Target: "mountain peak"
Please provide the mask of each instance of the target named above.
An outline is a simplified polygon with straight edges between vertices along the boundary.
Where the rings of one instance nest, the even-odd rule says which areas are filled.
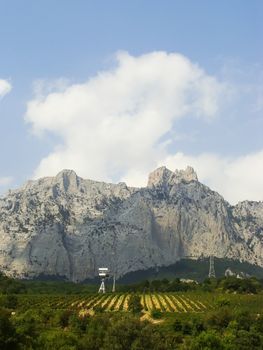
[[[163,186],[169,183],[174,174],[173,172],[168,169],[164,166],[163,166],[156,169],[152,172],[150,173],[148,178],[148,182],[147,186],[150,187]]]
[[[175,170],[176,179],[180,181],[188,181],[186,182],[194,181],[198,181],[198,179],[197,175],[195,171],[191,166],[187,166],[185,170]]]
[[[56,176],[56,178],[63,177],[63,176],[72,177],[77,177],[77,175],[75,171],[70,169],[64,169],[60,171]]]
[[[76,190],[79,184],[79,178],[75,172],[75,171],[68,169],[64,169],[57,174],[55,178],[55,181],[61,185],[66,192],[69,189],[74,190],[72,191]]]
[[[189,182],[194,181],[198,181],[198,178],[196,173],[193,168],[189,166],[184,170],[175,170],[175,172],[173,172],[165,167],[166,166],[162,166],[150,173],[147,186],[149,187],[166,186],[167,184],[171,184],[172,185],[179,182],[184,181]]]

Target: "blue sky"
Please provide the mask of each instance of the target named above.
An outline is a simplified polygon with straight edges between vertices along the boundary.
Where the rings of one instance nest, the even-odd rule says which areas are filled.
[[[263,169],[263,141],[262,137],[263,115],[262,23],[263,1],[168,1],[147,0],[119,1],[91,1],[71,0],[41,1],[0,0],[0,78],[13,86],[11,91],[2,96],[0,103],[1,136],[0,141],[0,192],[20,185],[28,178],[54,174],[61,167],[73,167],[82,176],[108,181],[124,180],[133,185],[142,185],[149,171],[163,163],[173,169],[190,163],[196,168],[201,180],[224,195],[232,202],[245,199],[263,200],[263,182],[258,175]],[[175,94],[191,94],[191,98],[185,102],[189,112],[174,116],[169,112],[166,120],[162,122],[164,106],[160,109],[158,129],[165,124],[162,135],[152,131],[152,136],[142,148],[136,146],[142,142],[134,124],[140,125],[141,121],[137,115],[133,115],[132,128],[135,151],[124,152],[132,146],[123,140],[114,143],[126,129],[118,129],[119,121],[111,124],[112,136],[110,152],[105,152],[109,145],[94,147],[94,154],[90,150],[93,146],[75,141],[78,133],[84,140],[86,134],[77,129],[70,135],[74,119],[94,135],[94,142],[100,142],[102,126],[115,116],[110,115],[92,130],[98,109],[86,105],[87,119],[83,125],[79,120],[77,105],[69,105],[77,114],[71,114],[71,123],[52,124],[42,121],[43,113],[51,113],[54,120],[64,116],[53,114],[46,98],[56,92],[61,94],[59,103],[68,105],[66,90],[77,84],[84,86],[93,77],[101,87],[93,93],[103,99],[109,88],[119,77],[120,66],[127,63],[132,56],[136,61],[134,76],[143,64],[139,58],[145,54],[154,70],[163,70],[173,54],[180,54],[185,58],[181,65],[190,63],[189,74],[195,74],[197,64],[204,76],[193,83],[202,85],[210,77],[216,80],[215,95],[204,96],[204,91],[195,90],[190,92],[176,90]],[[216,106],[215,111],[199,110],[189,106],[190,99],[211,98]],[[113,73],[112,80],[98,81],[98,72]],[[129,106],[134,92],[131,86],[124,97]],[[158,75],[154,78],[161,86],[170,84],[169,79],[164,81]],[[155,52],[163,52],[167,55],[160,60],[151,56]],[[126,51],[129,57],[117,59],[116,52]],[[139,84],[147,78],[143,73],[133,85]],[[90,98],[90,85],[88,91],[83,88],[80,92]],[[174,72],[180,68],[175,56],[174,62]],[[109,161],[110,157],[117,159],[113,168]],[[38,107],[29,108],[28,102],[36,103]],[[142,125],[147,136],[147,123]],[[87,115],[94,111],[93,120]],[[123,74],[129,74],[130,65]],[[118,100],[118,91],[112,98]],[[120,107],[115,105],[112,114]],[[137,91],[145,91],[142,86]],[[167,101],[165,96],[160,103]],[[89,166],[82,166],[85,161]]]

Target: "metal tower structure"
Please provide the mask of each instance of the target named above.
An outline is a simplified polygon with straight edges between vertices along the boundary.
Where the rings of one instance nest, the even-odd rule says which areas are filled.
[[[100,268],[98,269],[99,275],[101,278],[101,282],[98,293],[105,293],[106,291],[105,284],[105,280],[108,276],[109,278],[109,269],[107,268]]]
[[[113,277],[113,281],[112,292],[115,292],[116,290],[116,276],[114,271]]]
[[[214,263],[214,256],[212,255],[210,255],[210,261],[209,272],[208,277],[210,278],[214,278],[216,277]]]
[[[112,267],[113,275],[112,273],[113,281],[112,288],[112,292],[115,292],[116,290],[116,280],[118,264],[117,247],[117,234],[115,226],[113,226],[113,232],[114,234],[112,244],[112,264],[111,262]]]

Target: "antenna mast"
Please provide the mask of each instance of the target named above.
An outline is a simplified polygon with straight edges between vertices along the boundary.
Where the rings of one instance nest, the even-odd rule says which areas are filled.
[[[99,288],[99,293],[105,293],[106,291],[105,284],[105,280],[108,276],[109,278],[109,269],[107,268],[100,268],[98,269],[99,275],[101,278],[101,284]]]

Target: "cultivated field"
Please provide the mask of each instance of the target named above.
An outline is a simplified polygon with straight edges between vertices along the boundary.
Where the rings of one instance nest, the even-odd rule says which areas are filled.
[[[156,310],[166,313],[202,313],[217,308],[221,300],[226,298],[232,309],[242,309],[246,308],[253,312],[257,312],[263,309],[263,295],[244,295],[209,293],[187,292],[189,293],[165,293],[155,292],[153,293],[144,293],[140,294],[140,299],[143,311],[148,312]],[[47,307],[54,309],[76,310],[84,314],[99,311],[111,312],[118,311],[123,312],[128,310],[128,303],[131,293],[110,293],[102,294],[90,293],[92,294],[80,295],[24,295],[19,297],[19,304],[22,309],[33,308],[37,308],[41,309]]]
[[[99,309],[101,311],[128,311],[128,303],[131,293],[107,293],[105,294],[91,294],[83,296],[78,295],[58,296],[43,295],[25,296],[21,297],[21,304],[24,307],[35,307],[33,308],[51,307],[55,309],[64,309],[84,311],[95,311]],[[150,293],[140,294],[141,302],[144,311],[158,310],[162,312],[176,312],[180,313],[193,312],[203,312],[212,308],[211,302],[204,300],[205,298],[194,294],[190,295],[189,294],[167,293],[159,293]]]

